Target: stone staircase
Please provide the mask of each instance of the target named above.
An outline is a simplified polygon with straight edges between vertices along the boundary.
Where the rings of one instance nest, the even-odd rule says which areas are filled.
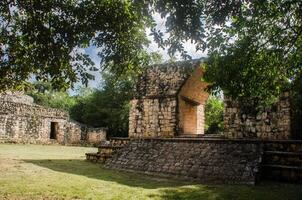
[[[128,138],[116,137],[111,137],[113,138],[109,138],[109,140],[103,143],[98,146],[98,152],[94,153],[86,153],[86,160],[93,162],[102,163],[104,163],[106,160],[107,159],[111,157],[113,153],[120,149],[129,142],[130,139]]]
[[[286,181],[302,183],[302,141],[297,141],[291,140],[289,141],[270,141],[264,143],[264,151],[262,164],[262,179],[282,181]]]

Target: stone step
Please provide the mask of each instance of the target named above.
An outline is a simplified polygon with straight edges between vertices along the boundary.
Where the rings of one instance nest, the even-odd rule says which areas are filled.
[[[105,144],[101,144],[103,145],[99,145],[98,148],[109,149],[119,149],[124,147],[124,145],[119,145]]]
[[[274,151],[291,152],[301,152],[302,154],[302,140],[278,140],[276,141],[267,141],[263,143],[264,145],[264,150],[267,151]]]
[[[101,155],[97,153],[87,153],[85,154],[86,156],[86,160],[93,162],[98,162],[99,159],[100,161]]]
[[[105,160],[111,157],[111,154],[107,155],[108,154],[94,153],[88,153],[84,154],[86,155],[86,160],[90,161],[91,162],[101,162],[101,163],[105,162]]]
[[[265,164],[260,165],[264,168],[273,168],[282,169],[291,170],[295,170],[302,171],[302,166],[296,166],[282,165],[266,164]]]
[[[263,160],[261,165],[262,169],[262,177],[266,179],[272,180],[283,181],[297,182],[302,183],[302,141],[298,141],[272,141],[264,142],[264,149]]]
[[[302,183],[302,166],[298,166],[280,165],[265,164],[263,165],[262,166],[262,170],[261,174],[262,178],[266,179],[267,180],[282,181],[293,182]]]
[[[113,145],[123,145],[127,144],[130,140],[130,138],[126,137],[112,137],[110,138],[109,139],[109,143]]]
[[[204,135],[202,134],[181,134],[175,137],[182,138],[190,138],[201,137]]]
[[[130,140],[129,138],[110,138],[109,140],[104,142],[98,146],[98,152],[96,153],[86,153],[86,160],[88,160],[94,162],[100,162],[104,163],[108,158],[112,157],[112,153],[113,154],[118,150],[124,147]]]
[[[302,152],[293,152],[275,151],[265,151],[264,153],[263,160],[263,164],[269,164],[282,165],[301,166],[302,166]]]
[[[296,156],[302,156],[302,152],[294,152],[280,151],[265,151],[264,154],[267,155],[281,155]]]
[[[181,134],[175,137],[180,138],[221,138],[224,136],[220,134]]]

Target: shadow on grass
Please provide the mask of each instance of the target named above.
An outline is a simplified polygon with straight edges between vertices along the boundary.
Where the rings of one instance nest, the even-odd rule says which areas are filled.
[[[151,198],[159,197],[160,199],[175,200],[185,199],[192,200],[199,200],[203,199],[208,200],[302,200],[302,186],[300,185],[289,184],[268,182],[264,182],[259,185],[255,186],[237,185],[196,185],[188,186],[173,188],[169,188],[161,189],[159,194],[152,194],[148,196]]]
[[[115,170],[106,169],[101,166],[103,165],[88,162],[84,160],[66,160],[62,159],[34,160],[27,160],[27,159],[22,161],[34,164],[44,168],[47,168],[55,171],[60,172],[78,175],[85,176],[89,178],[106,181],[116,182],[125,185],[135,187],[141,187],[147,189],[154,189],[168,187],[172,187],[188,185],[192,185],[192,183],[177,180],[173,179],[161,178],[143,174],[141,173],[128,172]]]
[[[170,200],[175,199],[181,199],[198,200],[203,199],[216,200],[220,199],[227,200],[248,200],[253,199],[262,200],[295,200],[302,199],[302,185],[289,184],[269,182],[264,182],[257,186],[233,185],[216,185],[200,184],[173,179],[160,178],[139,173],[128,172],[105,169],[100,165],[81,160],[71,160],[57,159],[55,160],[24,160],[25,162],[33,164],[59,172],[79,175],[94,179],[103,181],[116,182],[116,183],[132,187],[138,187],[146,189],[159,189],[159,193],[152,194],[148,195],[151,199],[157,197],[157,198]]]

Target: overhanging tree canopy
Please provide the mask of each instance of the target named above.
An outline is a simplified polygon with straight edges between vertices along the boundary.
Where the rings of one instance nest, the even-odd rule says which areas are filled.
[[[129,70],[146,63],[146,54],[143,47],[148,44],[144,30],[146,26],[150,23],[148,17],[142,15],[140,3],[134,4],[127,1],[105,0],[62,0],[4,0],[0,2],[0,23],[1,27],[0,38],[0,50],[1,66],[0,70],[1,78],[0,82],[1,88],[6,88],[18,86],[33,74],[39,80],[51,80],[54,86],[58,88],[66,88],[81,78],[84,83],[89,79],[93,78],[88,70],[96,70],[90,57],[78,49],[87,47],[91,44],[101,48],[100,55],[104,65],[118,63],[119,67],[114,70],[120,73]]]
[[[123,73],[136,67],[147,63],[148,57],[144,49],[148,42],[144,31],[146,27],[150,27],[156,42],[162,47],[168,47],[171,54],[179,51],[184,58],[188,58],[181,42],[191,39],[199,50],[208,50],[209,56],[205,78],[213,83],[212,88],[222,88],[228,95],[238,99],[259,99],[268,100],[277,95],[285,85],[295,79],[301,73],[302,51],[302,2],[298,0],[284,0],[264,1],[232,0],[228,1],[220,0],[213,1],[199,0],[152,0],[148,1],[136,0],[70,0],[60,1],[52,0],[48,1],[36,0],[3,0],[1,4],[0,16],[1,22],[1,32],[0,37],[1,49],[0,53],[1,59],[1,86],[17,85],[31,74],[35,74],[39,78],[51,78],[54,84],[59,87],[68,85],[76,80],[79,75],[85,80],[91,76],[86,71],[87,66],[91,66],[91,60],[83,54],[74,52],[76,47],[87,47],[90,43],[102,48],[100,52],[103,59],[102,65],[110,66],[115,73]],[[156,12],[167,18],[165,26],[170,36],[165,40],[160,30],[156,30],[151,15]]]

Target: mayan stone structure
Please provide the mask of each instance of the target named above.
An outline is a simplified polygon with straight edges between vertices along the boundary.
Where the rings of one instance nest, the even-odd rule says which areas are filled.
[[[201,182],[243,184],[255,184],[261,175],[262,170],[269,177],[277,177],[281,179],[297,181],[301,175],[297,169],[301,170],[299,157],[301,153],[301,142],[283,140],[290,138],[290,112],[289,93],[284,93],[275,104],[261,109],[248,109],[227,97],[224,97],[224,131],[222,135],[204,136],[204,108],[209,94],[205,90],[208,84],[202,80],[203,72],[202,63],[195,61],[190,62],[181,62],[150,66],[145,71],[139,78],[135,97],[131,102],[129,122],[129,137],[126,144],[115,146],[112,139],[107,146],[99,148],[99,152],[95,154],[86,154],[87,159],[102,158],[106,168],[134,171],[139,171],[144,173],[193,179]],[[101,155],[110,148],[110,154],[107,158]]]
[[[290,131],[291,124],[290,117],[290,104],[289,93],[285,91],[280,97],[278,101],[272,105],[261,109],[254,113],[245,111],[245,109],[236,102],[229,99],[230,98],[225,98],[224,123],[224,133],[225,137],[230,138],[250,138],[273,139],[290,139],[291,136]]]
[[[131,101],[131,105],[129,121],[129,137],[134,138],[159,137],[173,137],[177,135],[196,134],[204,134],[204,105],[208,97],[208,93],[203,90],[207,87],[207,83],[200,81],[203,71],[199,61],[192,61],[190,62],[181,62],[150,66],[140,77],[137,86],[135,98]]]
[[[84,141],[91,143],[96,142],[96,140],[105,140],[106,134],[106,129],[93,129],[75,122],[69,120],[69,117],[67,113],[58,109],[48,108],[34,104],[31,97],[18,93],[7,92],[0,95],[0,142],[30,143],[48,144],[52,143],[67,144],[78,144]]]
[[[135,98],[130,102],[131,106],[129,121],[129,137],[134,138],[139,138],[170,137],[192,135],[204,135],[204,106],[209,95],[205,90],[208,84],[202,80],[203,72],[201,61],[195,61],[188,62],[180,62],[149,66],[138,80]],[[256,114],[247,112],[236,102],[226,97],[224,99],[225,110],[224,111],[224,137],[233,139],[238,138],[280,139],[286,139],[290,138],[290,108],[289,93],[284,93],[275,104],[259,110]]]
[[[112,159],[107,160],[105,166],[109,168],[139,171],[154,174],[160,174],[166,176],[175,176],[198,180],[202,182],[221,183],[232,183],[250,184],[252,185],[256,183],[259,172],[259,164],[261,161],[261,154],[262,150],[260,144],[254,142],[241,140],[219,140],[171,138],[172,139],[153,139],[133,140],[120,151],[113,155]]]

